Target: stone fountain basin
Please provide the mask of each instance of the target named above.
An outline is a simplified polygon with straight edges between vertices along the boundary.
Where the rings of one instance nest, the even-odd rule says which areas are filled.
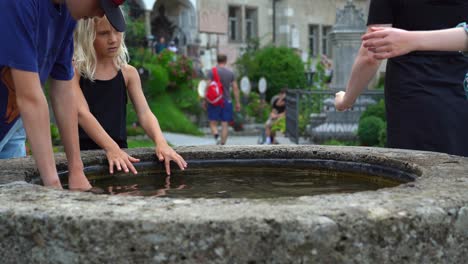
[[[252,159],[308,159],[348,162],[389,167],[416,176],[416,180],[397,187],[351,194],[338,194],[261,200],[237,199],[179,199],[98,195],[54,190],[26,183],[38,176],[31,158],[4,161],[0,163],[0,216],[0,258],[3,263],[310,263],[464,263],[468,255],[468,159],[438,153],[369,148],[306,146],[262,146],[240,147],[185,147],[176,149],[188,160]],[[99,152],[83,152],[82,157],[86,166],[106,164],[105,154]],[[133,149],[128,153],[146,161],[154,161],[153,149]],[[64,155],[57,155],[58,170],[66,170]]]

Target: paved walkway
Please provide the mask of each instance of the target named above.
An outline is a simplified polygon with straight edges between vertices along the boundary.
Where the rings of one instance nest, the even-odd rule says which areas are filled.
[[[181,134],[173,133],[164,133],[165,137],[168,142],[174,146],[188,146],[211,145],[215,144],[214,138],[210,136],[204,136],[200,137]],[[258,136],[230,136],[227,141],[227,145],[257,145]],[[278,137],[277,139],[280,144],[285,145],[289,145],[293,144],[287,138],[283,137]]]

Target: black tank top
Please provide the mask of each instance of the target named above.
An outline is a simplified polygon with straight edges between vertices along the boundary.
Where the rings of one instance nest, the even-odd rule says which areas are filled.
[[[126,119],[127,90],[125,80],[120,69],[117,74],[113,79],[104,81],[99,80],[91,81],[83,77],[80,80],[80,86],[89,107],[90,111],[100,124],[115,142],[122,148],[127,148]],[[79,138],[81,150],[90,150],[101,149],[84,131],[80,126],[79,131]]]

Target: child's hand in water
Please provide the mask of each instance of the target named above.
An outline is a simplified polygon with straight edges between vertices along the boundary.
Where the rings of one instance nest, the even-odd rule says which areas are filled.
[[[363,47],[374,53],[374,58],[380,60],[391,58],[404,55],[409,53],[417,49],[416,44],[417,46],[418,40],[414,36],[416,33],[394,28],[384,27],[372,27],[370,32],[366,34],[362,37],[363,43]]]
[[[109,170],[110,174],[114,174],[114,167],[116,167],[118,171],[122,171],[122,168],[127,174],[130,170],[133,174],[137,174],[137,170],[135,168],[132,163],[136,163],[140,161],[140,160],[132,157],[125,152],[117,146],[116,148],[113,148],[109,150],[106,150],[106,155],[108,160],[109,166]]]
[[[175,162],[179,167],[181,170],[185,170],[187,167],[187,162],[168,145],[166,144],[159,144],[156,148],[156,154],[160,162],[164,161],[167,175],[171,175],[170,164],[171,161]]]
[[[337,111],[344,111],[352,107],[352,104],[347,103],[345,97],[346,93],[342,91],[336,93],[335,98],[335,107]]]

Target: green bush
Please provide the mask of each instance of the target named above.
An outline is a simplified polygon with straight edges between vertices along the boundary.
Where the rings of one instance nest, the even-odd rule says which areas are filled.
[[[164,94],[157,97],[154,101],[150,103],[150,107],[152,111],[156,116],[160,124],[161,128],[164,132],[171,132],[188,134],[197,135],[202,135],[198,128],[195,124],[191,123],[183,112],[181,111],[168,94]]]
[[[257,92],[251,92],[249,95],[248,104],[244,107],[244,111],[247,116],[252,117],[253,117],[256,123],[265,123],[269,117],[269,116],[271,112],[271,108],[270,104],[266,102],[262,105],[261,101],[260,96]]]
[[[358,134],[359,139],[362,145],[367,146],[378,146],[379,144],[379,139],[381,131],[385,127],[385,123],[379,118],[374,116],[370,116],[363,119],[361,119],[359,123]]]
[[[335,146],[356,146],[360,144],[358,142],[348,141],[342,141],[334,139],[332,139],[323,143],[322,145]]]
[[[125,42],[128,47],[141,47],[146,45],[146,38],[145,23],[143,18],[135,19],[133,19],[127,18],[126,25],[127,23],[127,29],[125,33]]]
[[[51,123],[50,126],[51,138],[54,145],[56,145],[60,144],[60,135],[58,127],[55,124]]]
[[[286,118],[282,117],[275,121],[272,126],[271,129],[272,132],[279,132],[284,134],[286,131]]]
[[[149,72],[149,77],[147,81],[145,83],[145,88],[144,88],[148,96],[152,99],[166,92],[168,86],[170,81],[169,82],[169,77],[168,73],[166,69],[160,65],[147,65],[146,68]]]
[[[285,47],[268,46],[259,50],[245,53],[236,63],[236,66],[241,76],[247,75],[252,82],[257,82],[264,76],[268,83],[267,100],[270,100],[274,95],[278,94],[281,89],[286,88],[304,88],[306,84],[305,72],[304,65],[299,55],[292,49]]]
[[[360,120],[364,119],[371,116],[376,117],[380,119],[385,122],[386,122],[386,116],[385,105],[384,100],[380,100],[377,104],[371,105],[364,111],[360,118]]]
[[[202,111],[201,104],[199,99],[198,92],[191,88],[187,87],[188,88],[180,89],[171,92],[170,95],[171,96],[173,101],[177,106],[180,109],[184,112],[194,114],[200,114]]]
[[[138,126],[134,127],[135,126],[127,126],[127,136],[137,136],[144,135],[146,134],[143,128]]]
[[[380,132],[379,135],[379,146],[382,147],[386,147],[387,143],[387,130],[386,123]]]

